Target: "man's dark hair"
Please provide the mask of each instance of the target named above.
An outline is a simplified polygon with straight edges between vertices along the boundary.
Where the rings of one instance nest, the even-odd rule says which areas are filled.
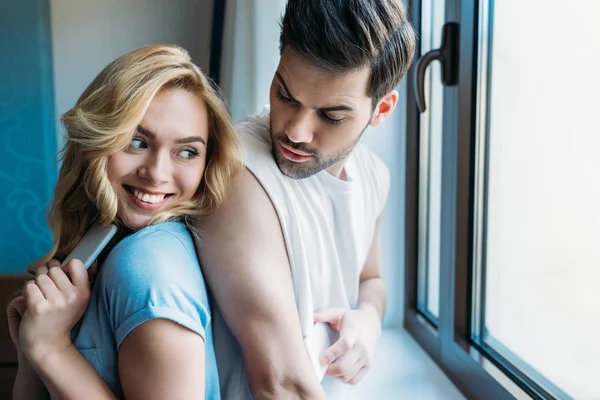
[[[294,49],[304,58],[319,68],[332,73],[344,73],[370,66],[371,74],[367,89],[367,95],[373,99],[373,106],[385,95],[395,88],[411,64],[415,48],[415,34],[400,0],[289,0],[281,23],[280,52],[287,46]]]

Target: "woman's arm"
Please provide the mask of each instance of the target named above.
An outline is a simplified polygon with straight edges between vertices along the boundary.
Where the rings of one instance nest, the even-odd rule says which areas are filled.
[[[85,399],[96,400],[117,399],[108,386],[96,371],[75,347],[71,345],[62,352],[50,353],[36,363],[36,371],[41,378],[47,390],[54,399],[69,400]]]
[[[35,400],[48,398],[48,394],[40,379],[21,350],[19,343],[20,326],[22,318],[27,308],[25,299],[21,294],[21,290],[13,296],[9,303],[6,311],[10,336],[16,348],[18,357],[18,369],[16,378],[14,383],[12,396],[13,400]]]
[[[19,352],[18,357],[18,372],[14,384],[12,398],[14,400],[44,400],[49,399],[49,394],[41,380],[24,355]]]
[[[147,321],[136,328],[124,339],[119,349],[118,356],[119,375],[124,395],[129,400],[134,399],[183,399],[204,398],[205,388],[205,348],[203,338],[198,334],[170,320],[157,318]]]
[[[116,399],[108,386],[95,370],[70,342],[70,331],[83,314],[90,299],[90,286],[86,269],[78,260],[73,260],[66,266],[70,279],[59,266],[49,264],[49,269],[43,267],[39,269],[35,280],[27,283],[23,291],[27,306],[22,315],[19,328],[19,346],[27,360],[44,384],[51,396],[56,399]],[[21,375],[15,385],[22,394],[22,386],[32,381],[31,374],[24,369],[20,370]],[[27,363],[23,362],[23,368]]]

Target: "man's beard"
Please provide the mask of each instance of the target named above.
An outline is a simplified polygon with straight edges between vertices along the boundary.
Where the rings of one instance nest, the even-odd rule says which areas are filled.
[[[293,179],[304,179],[330,167],[335,164],[346,159],[355,147],[369,124],[367,124],[355,141],[345,148],[331,156],[323,156],[315,150],[310,148],[306,143],[295,143],[289,140],[286,134],[274,134],[270,125],[270,130],[272,145],[272,154],[281,172],[286,176]],[[293,162],[284,157],[279,142],[288,147],[298,150],[305,154],[312,156],[311,159],[304,162]]]

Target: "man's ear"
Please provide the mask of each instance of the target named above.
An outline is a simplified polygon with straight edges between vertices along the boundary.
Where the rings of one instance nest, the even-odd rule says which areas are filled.
[[[393,111],[397,103],[399,94],[396,90],[393,90],[387,94],[380,100],[375,108],[373,116],[369,126],[375,127],[382,123]]]

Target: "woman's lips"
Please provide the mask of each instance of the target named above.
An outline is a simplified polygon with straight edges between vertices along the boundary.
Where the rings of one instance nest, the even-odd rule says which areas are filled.
[[[166,202],[171,198],[172,194],[161,193],[157,192],[151,192],[141,189],[125,185],[124,186],[125,188],[135,206],[143,210],[150,211],[154,211],[158,210],[163,207]]]

